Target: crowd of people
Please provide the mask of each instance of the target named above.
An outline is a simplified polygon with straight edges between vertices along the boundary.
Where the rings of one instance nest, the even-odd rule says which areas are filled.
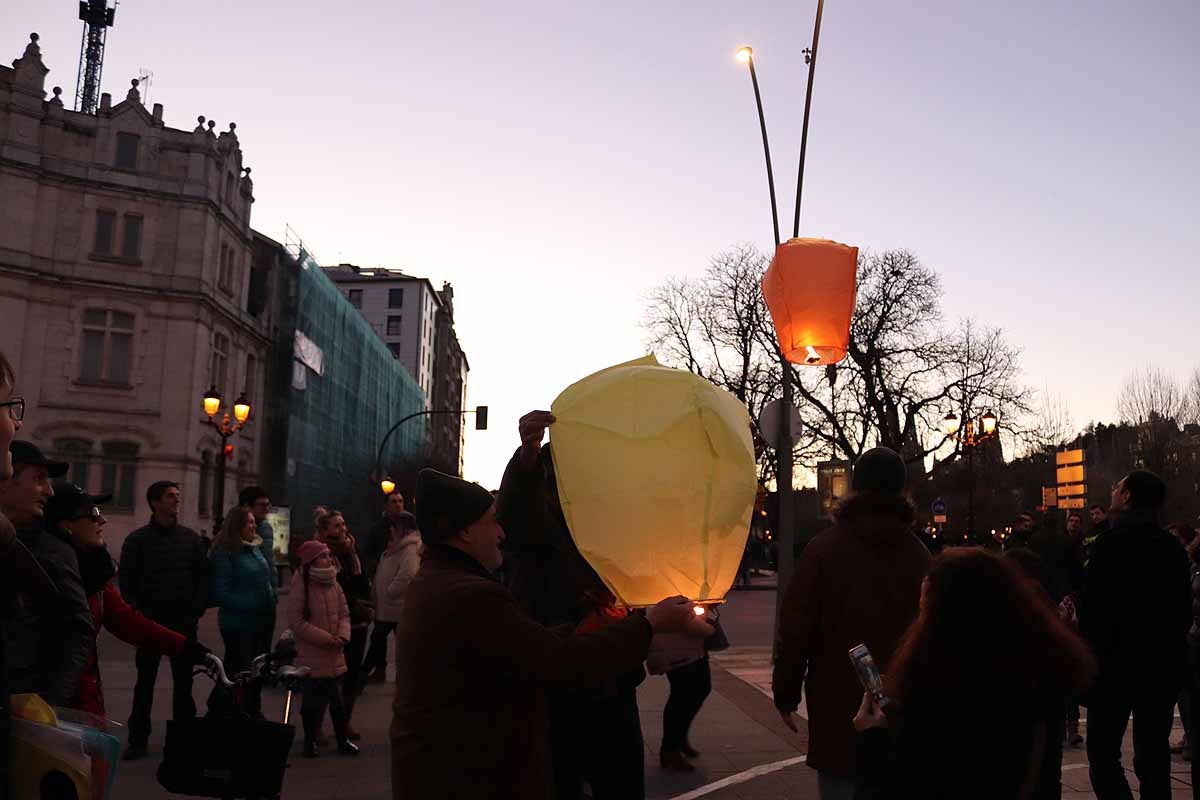
[[[1070,514],[1064,532],[1023,512],[1008,535],[987,546],[949,547],[932,557],[911,533],[914,509],[904,494],[905,466],[897,454],[881,448],[866,453],[854,467],[851,497],[839,507],[835,525],[805,547],[783,602],[773,683],[775,705],[789,727],[803,693],[808,702],[810,766],[817,770],[821,798],[1060,798],[1063,748],[1086,745],[1091,786],[1100,800],[1133,798],[1122,760],[1122,742],[1133,718],[1133,767],[1143,799],[1171,797],[1170,739],[1176,702],[1188,711],[1195,701],[1200,640],[1200,543],[1189,524],[1172,525],[1168,534],[1159,521],[1167,490],[1152,472],[1133,470],[1113,487],[1110,508],[1092,506],[1087,531],[1081,514]],[[847,652],[865,643],[884,672],[882,694],[864,692]],[[1080,727],[1080,704],[1087,707],[1086,738]]]
[[[1100,800],[1132,797],[1122,762],[1122,741],[1133,718],[1134,769],[1144,798],[1170,797],[1170,735],[1177,702],[1187,729],[1200,706],[1200,538],[1188,524],[1159,527],[1166,487],[1154,474],[1135,469],[1112,489],[1111,507],[1068,516],[1065,532],[1024,513],[994,546],[951,547],[932,555],[917,535],[903,459],[884,447],[861,456],[833,525],[804,548],[781,606],[773,680],[774,700],[785,726],[797,731],[796,711],[807,700],[808,753],[822,800],[932,797],[1059,798],[1063,748],[1086,746],[1091,782]],[[596,800],[645,798],[644,742],[636,690],[650,671],[670,682],[658,759],[665,770],[691,771],[698,756],[688,732],[712,686],[709,652],[727,645],[715,611],[672,596],[645,610],[624,609],[574,545],[559,499],[552,453],[542,442],[554,417],[539,410],[521,417],[520,440],[497,493],[430,469],[419,474],[411,512],[395,492],[378,524],[357,541],[339,510],[315,508],[312,537],[297,548],[285,615],[299,666],[307,668],[301,705],[302,755],[314,759],[331,744],[322,729],[328,714],[337,755],[357,756],[354,708],[367,683],[387,681],[389,654],[395,662],[391,757],[393,797],[579,799],[586,785]],[[163,656],[171,663],[173,719],[195,718],[192,672],[212,651],[197,640],[201,618],[214,607],[224,662],[231,675],[274,646],[281,597],[268,492],[247,486],[211,541],[179,523],[180,486],[166,479],[149,485],[149,523],[129,534],[115,560],[104,539],[106,497],[64,481],[68,467],[17,436],[25,417],[12,368],[0,353],[0,735],[7,741],[10,694],[36,693],[54,706],[107,713],[95,641],[102,628],[135,647],[137,676],[123,758],[148,755],[155,684]],[[881,691],[864,691],[847,652],[865,644],[884,672]],[[241,709],[261,719],[261,699],[250,693]],[[207,713],[229,699],[214,689]]]

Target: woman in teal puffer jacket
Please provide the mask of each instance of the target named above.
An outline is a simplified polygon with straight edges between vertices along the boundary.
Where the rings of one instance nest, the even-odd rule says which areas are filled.
[[[224,665],[229,676],[249,668],[251,662],[259,653],[254,651],[260,647],[259,637],[264,617],[276,614],[276,590],[271,567],[261,553],[262,540],[256,533],[256,521],[249,510],[238,506],[230,511],[211,549],[211,602],[219,608],[218,625],[225,646]],[[251,708],[257,711],[257,702],[251,701]]]

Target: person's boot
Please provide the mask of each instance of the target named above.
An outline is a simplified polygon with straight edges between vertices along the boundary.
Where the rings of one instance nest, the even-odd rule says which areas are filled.
[[[140,759],[146,755],[147,751],[146,743],[129,742],[122,756],[122,760],[131,761]]]
[[[343,740],[338,743],[338,752],[343,755],[350,756],[358,756],[360,751],[357,746],[348,740]]]
[[[313,759],[318,757],[318,747],[316,741],[313,739],[306,739],[303,746],[302,756],[305,758]]]
[[[702,754],[692,746],[686,737],[681,748],[681,753],[686,757],[692,759],[697,758]]]
[[[660,751],[660,765],[663,769],[682,772],[690,772],[696,770],[692,764],[685,760],[682,753],[677,751]]]

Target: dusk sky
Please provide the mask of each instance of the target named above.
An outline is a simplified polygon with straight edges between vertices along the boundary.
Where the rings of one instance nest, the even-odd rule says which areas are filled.
[[[122,0],[109,36],[103,87],[118,102],[143,68],[154,72],[148,100],[164,103],[166,124],[189,130],[203,114],[224,129],[233,120],[256,185],[252,227],[281,241],[288,223],[322,262],[394,267],[455,286],[456,328],[471,365],[468,404],[490,404],[492,430],[467,438],[466,476],[494,488],[517,440],[516,419],[588,373],[646,352],[640,320],[646,291],[669,276],[700,275],[712,255],[740,241],[772,247],[766,180],[750,81],[734,50],[754,46],[779,185],[782,227],[789,232],[806,73],[801,52],[811,36],[815,2],[441,2],[435,3],[292,0]],[[830,0],[826,3],[811,125],[802,235],[827,237],[868,249],[908,248],[943,275],[947,320],[968,316],[1001,328],[1025,351],[1024,380],[1066,401],[1076,425],[1115,418],[1115,396],[1127,371],[1148,360],[1183,376],[1200,363],[1197,331],[1200,278],[1200,4],[1192,0],[1129,2],[897,2]],[[0,54],[10,63],[37,30],[52,85],[74,94],[81,28],[74,0],[0,0]]]

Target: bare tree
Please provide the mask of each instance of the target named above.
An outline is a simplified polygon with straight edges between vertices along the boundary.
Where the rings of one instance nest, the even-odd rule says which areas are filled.
[[[938,427],[946,411],[994,409],[1009,432],[1031,411],[1032,392],[1019,382],[1019,350],[1008,343],[1000,331],[966,320],[947,328],[941,310],[941,285],[938,275],[905,250],[859,255],[858,294],[847,358],[832,371],[790,366],[804,433],[795,450],[802,463],[832,456],[853,459],[870,447],[881,444],[897,450],[919,469],[925,458],[951,442]],[[715,257],[702,280],[666,282],[647,297],[645,322],[650,342],[667,361],[704,376],[743,399],[755,417],[765,403],[779,395],[778,350],[759,284],[768,259],[746,244]]]
[[[1178,382],[1166,371],[1154,365],[1146,365],[1134,370],[1126,379],[1119,394],[1117,408],[1119,414],[1124,421],[1137,425],[1157,419],[1174,421],[1179,419],[1186,409],[1187,399]]]
[[[1169,452],[1178,431],[1178,422],[1182,420],[1188,411],[1188,399],[1182,387],[1168,372],[1154,365],[1143,365],[1128,375],[1118,396],[1117,409],[1121,418],[1137,429],[1138,449],[1142,465],[1169,480],[1170,457]]]
[[[1181,421],[1185,424],[1195,424],[1200,425],[1200,367],[1195,367],[1192,372],[1184,388],[1185,404]]]
[[[1044,388],[1040,395],[1036,410],[1027,429],[1021,439],[1021,457],[1028,457],[1048,449],[1060,449],[1079,437],[1079,430],[1075,424],[1067,404],[1061,395],[1051,394],[1048,388]]]
[[[761,291],[761,277],[767,266],[767,258],[751,244],[740,244],[715,256],[700,279],[672,279],[653,289],[646,298],[643,325],[648,334],[648,343],[665,363],[676,365],[703,377],[733,394],[747,406],[754,426],[764,405],[780,394],[781,374],[764,333],[770,325]],[[760,465],[760,476],[765,479],[773,475],[773,462],[755,426],[756,450]]]

